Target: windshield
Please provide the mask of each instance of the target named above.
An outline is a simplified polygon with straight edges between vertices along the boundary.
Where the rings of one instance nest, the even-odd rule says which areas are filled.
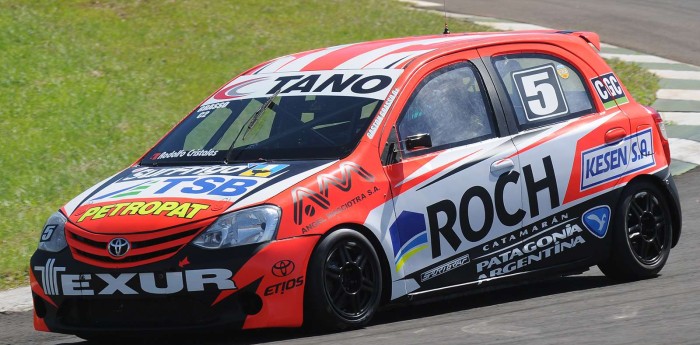
[[[349,96],[323,96],[317,95],[295,96],[275,96],[234,100],[203,105],[191,114],[146,155],[141,164],[167,165],[174,164],[190,164],[279,160],[336,159],[349,154],[355,147],[368,126],[381,101],[377,99]]]

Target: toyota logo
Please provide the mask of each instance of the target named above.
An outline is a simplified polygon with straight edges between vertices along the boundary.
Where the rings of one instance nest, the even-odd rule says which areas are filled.
[[[123,238],[113,238],[108,244],[107,249],[110,255],[114,257],[121,257],[125,255],[130,249],[130,245],[129,241]]]
[[[272,274],[278,277],[284,277],[289,275],[293,272],[295,268],[295,264],[290,260],[280,260],[273,265],[271,270]]]

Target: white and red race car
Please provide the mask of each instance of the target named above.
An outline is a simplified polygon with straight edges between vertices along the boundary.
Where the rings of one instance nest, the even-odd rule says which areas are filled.
[[[610,278],[630,280],[654,276],[661,270],[681,233],[681,212],[675,187],[669,171],[670,154],[663,121],[655,111],[637,103],[597,52],[599,37],[591,32],[531,31],[527,32],[457,34],[403,38],[337,46],[285,56],[256,66],[229,82],[202,103],[136,163],[80,194],[48,219],[30,266],[36,329],[92,337],[114,332],[205,329],[212,327],[251,328],[312,326],[342,328],[365,326],[382,303],[478,288],[535,277],[577,273],[597,264]]]

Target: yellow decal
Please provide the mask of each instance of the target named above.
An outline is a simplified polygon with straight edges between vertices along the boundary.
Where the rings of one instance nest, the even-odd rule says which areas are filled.
[[[556,70],[559,76],[563,79],[568,79],[570,75],[570,73],[567,67],[563,65],[559,64],[558,66],[557,64]]]
[[[250,169],[241,173],[240,176],[253,177],[261,177],[266,178],[271,176],[279,172],[290,165],[284,164],[258,164]]]
[[[135,215],[159,215],[163,214],[168,217],[174,217],[190,219],[194,218],[199,211],[208,209],[210,205],[186,202],[182,203],[171,201],[162,202],[156,201],[147,202],[138,201],[134,202],[129,202],[93,207],[89,209],[79,218],[78,222],[81,222],[87,218],[93,220],[100,219],[105,217]]]

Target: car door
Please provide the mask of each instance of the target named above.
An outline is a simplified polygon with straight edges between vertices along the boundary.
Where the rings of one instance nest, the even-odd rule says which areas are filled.
[[[515,44],[479,49],[502,97],[503,108],[518,132],[513,139],[522,168],[523,180],[521,184],[524,209],[528,212],[524,219],[523,231],[530,237],[512,248],[509,262],[517,261],[517,271],[529,271],[583,259],[591,254],[591,243],[604,236],[610,220],[610,199],[600,202],[596,198],[596,193],[617,183],[621,177],[609,171],[624,171],[629,160],[624,154],[625,138],[630,132],[629,118],[615,106],[605,107],[594,96],[593,83],[597,74],[585,61],[569,51],[553,45],[537,44]],[[508,263],[503,260],[487,265],[488,277],[499,276],[494,272]],[[601,222],[592,223],[593,217]],[[583,217],[591,218],[584,222]]]
[[[471,263],[486,252],[498,249],[500,239],[521,226],[523,216],[521,190],[517,183],[519,163],[515,154],[515,147],[507,135],[507,128],[491,82],[485,75],[483,64],[474,50],[434,60],[423,67],[414,78],[421,81],[409,91],[411,95],[392,128],[387,147],[393,147],[393,158],[385,161],[385,170],[392,187],[396,220],[389,228],[392,241],[395,276],[411,281],[408,291],[424,291],[476,280],[478,275]]]

